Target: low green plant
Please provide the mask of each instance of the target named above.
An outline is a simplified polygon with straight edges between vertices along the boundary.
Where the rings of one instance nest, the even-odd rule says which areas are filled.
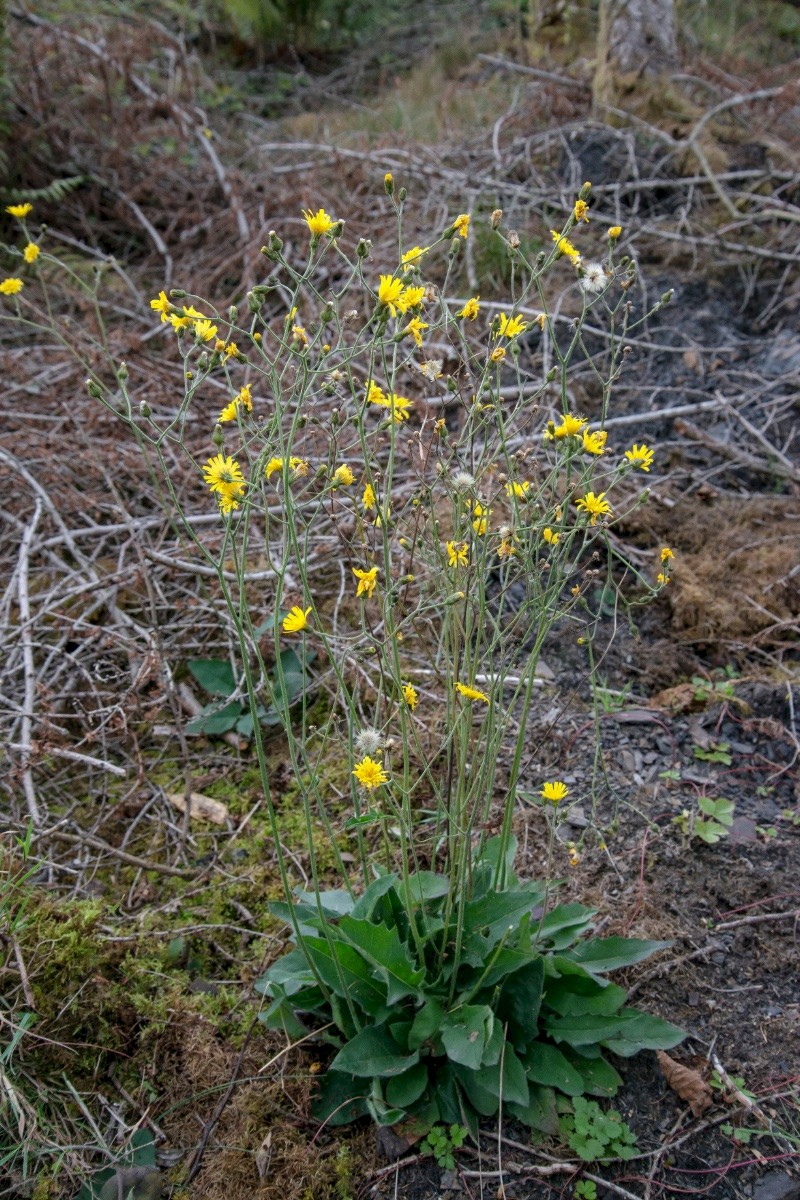
[[[240,690],[230,661],[220,659],[200,659],[188,661],[188,668],[202,688],[217,699],[207,704],[202,712],[187,724],[186,732],[190,734],[218,735],[232,730],[249,739],[252,735],[254,719],[247,696],[239,697]],[[291,719],[290,710],[303,696],[309,684],[308,667],[315,657],[314,651],[307,651],[303,656],[290,647],[279,652],[280,665],[275,668],[272,681],[272,702],[268,705],[260,703],[256,706],[255,717],[262,726],[278,726]]]
[[[564,1114],[559,1121],[559,1131],[573,1152],[586,1162],[601,1162],[616,1158],[626,1160],[632,1158],[637,1150],[637,1137],[616,1110],[603,1111],[596,1101],[578,1095],[572,1102],[572,1111]]]
[[[709,680],[702,676],[695,675],[690,679],[694,689],[694,701],[699,704],[707,704],[719,700],[732,700],[735,696],[735,685],[731,677],[724,680]]]
[[[454,1151],[461,1148],[468,1134],[467,1128],[458,1124],[453,1124],[448,1127],[439,1125],[433,1126],[420,1145],[420,1150],[424,1153],[432,1154],[440,1168],[444,1170],[453,1170],[455,1166]]]
[[[597,1191],[596,1184],[590,1180],[582,1180],[575,1184],[574,1195],[582,1200],[597,1200]]]
[[[696,810],[684,809],[681,814],[673,818],[673,822],[678,826],[689,844],[695,837],[709,845],[716,844],[723,838],[728,836],[732,825],[735,808],[734,802],[710,797],[699,797]]]
[[[621,690],[616,690],[609,687],[606,681],[598,677],[598,681],[593,683],[593,696],[601,711],[608,715],[619,711],[625,708],[629,701],[632,690],[632,683],[625,684]]]
[[[725,765],[731,765],[732,761],[732,757],[730,753],[730,745],[726,742],[713,742],[707,747],[703,747],[696,744],[693,748],[693,754],[696,760]]]

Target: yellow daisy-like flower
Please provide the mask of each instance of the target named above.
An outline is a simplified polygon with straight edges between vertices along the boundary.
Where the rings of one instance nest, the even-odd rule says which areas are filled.
[[[23,219],[30,214],[33,208],[32,204],[28,202],[24,203],[7,206],[5,211],[12,216],[19,219]]]
[[[540,793],[543,799],[557,805],[568,795],[568,788],[562,781],[551,781],[545,782]]]
[[[424,247],[416,246],[403,254],[401,259],[404,269],[409,269],[418,264],[421,259],[428,251],[430,247]]]
[[[218,419],[218,423],[224,423],[232,421],[236,419],[240,407],[249,412],[252,411],[252,399],[249,385],[244,385],[237,394],[221,412]]]
[[[243,493],[239,492],[233,492],[229,494],[225,493],[218,493],[217,497],[220,513],[225,515],[229,514],[240,507],[240,502],[243,498]]]
[[[578,265],[581,257],[579,252],[571,242],[557,231],[551,230],[551,234],[556,245],[558,253],[566,257],[571,261],[573,265]]]
[[[578,199],[574,205],[573,216],[576,222],[582,222],[589,223],[588,210],[588,205],[583,199]]]
[[[373,383],[370,387],[367,397],[369,403],[389,409],[394,423],[398,424],[408,419],[411,401],[407,398],[392,393],[386,394],[379,387]]]
[[[553,437],[560,439],[581,433],[588,422],[585,418],[567,413],[562,419],[561,423],[553,429]]]
[[[36,243],[30,242],[23,248],[23,256],[26,263],[31,264],[35,262],[41,253],[40,248]]]
[[[554,531],[549,527],[545,527],[542,533],[543,538],[545,542],[551,545],[557,545],[560,539],[560,534]]]
[[[668,547],[662,547],[660,554],[660,560],[663,564],[670,560],[674,559],[674,552]]]
[[[595,526],[599,516],[609,515],[612,511],[610,505],[605,499],[605,492],[596,495],[590,491],[576,502],[578,508],[584,510],[587,514],[591,513],[591,518],[590,525]]]
[[[312,611],[311,607],[306,608],[305,610],[298,606],[293,606],[282,622],[282,627],[285,632],[290,633],[297,633],[305,630],[308,624],[308,616]]]
[[[529,481],[515,482],[506,483],[505,488],[507,494],[509,498],[513,497],[524,500],[530,490],[531,485]]]
[[[606,447],[607,435],[607,431],[600,431],[590,432],[584,428],[583,433],[583,449],[588,453],[598,456],[603,454]]]
[[[659,573],[657,577],[658,583],[665,586],[670,582],[670,578],[668,574],[663,573]]]
[[[307,333],[304,327],[298,325],[294,325],[291,330],[292,338],[294,342],[303,347],[307,347],[309,343]]]
[[[367,755],[357,763],[352,773],[357,779],[360,785],[366,789],[371,790],[385,784],[389,781],[389,776],[384,769],[381,763]]]
[[[249,385],[243,385],[238,394],[237,397],[238,402],[248,411],[252,411],[253,406],[252,401],[251,390]]]
[[[176,312],[170,312],[168,319],[170,323],[176,331],[188,327],[197,319],[203,319],[204,315],[197,310],[192,306],[188,306],[183,309],[183,315],[180,315]],[[150,306],[153,307],[153,301]]]
[[[448,557],[449,566],[455,568],[459,566],[468,566],[468,547],[466,542],[460,542],[448,541],[446,544],[446,550]]]
[[[608,231],[608,236],[610,240],[615,241],[621,236],[622,230],[622,226],[611,226]]]
[[[230,456],[219,454],[206,461],[203,467],[203,477],[204,481],[211,491],[221,497],[232,499],[240,499],[243,495],[246,483],[239,463]]]
[[[210,320],[203,318],[194,322],[194,331],[197,338],[202,341],[207,342],[216,337],[218,329]]]
[[[224,409],[220,413],[218,419],[218,423],[226,423],[235,420],[237,415],[239,404],[235,396]]]
[[[412,711],[416,708],[419,701],[417,690],[411,684],[407,683],[403,685],[402,690],[403,696],[408,706]]]
[[[475,320],[478,315],[480,307],[479,296],[476,296],[469,299],[461,310],[455,314],[457,317],[469,320]]]
[[[397,314],[397,305],[404,290],[404,286],[401,280],[387,274],[379,277],[378,299],[380,303],[389,309],[394,318]]]
[[[404,314],[410,310],[421,305],[424,299],[426,289],[422,286],[415,286],[404,288],[397,302],[397,310]]]
[[[332,481],[332,486],[351,486],[355,481],[355,476],[349,466],[342,464],[336,468],[333,474]]]
[[[366,511],[371,511],[376,510],[376,494],[371,484],[367,483],[364,488],[361,500],[362,507]]]
[[[457,233],[464,239],[467,239],[470,221],[470,214],[460,214],[455,220],[453,224],[453,230]]]
[[[500,337],[512,338],[524,332],[527,328],[527,323],[518,315],[509,318],[503,313],[498,314],[499,328],[495,336]]]
[[[492,352],[490,356],[490,361],[496,364],[502,362],[506,356],[506,349],[501,346],[497,346]]]
[[[309,466],[308,462],[297,456],[290,456],[288,464],[295,477],[308,476]],[[284,464],[284,459],[280,457],[273,457],[268,462],[265,469],[265,474],[268,480],[275,471],[282,472]]]
[[[368,599],[373,595],[377,582],[378,567],[373,567],[366,571],[356,568],[352,568],[354,574],[358,580],[357,596],[366,595]]]
[[[479,690],[467,685],[457,682],[455,686],[456,691],[468,700],[475,701],[481,701],[485,703],[489,703],[489,696]]]
[[[329,231],[336,223],[327,213],[322,207],[315,213],[311,210],[303,210],[302,214],[313,237],[320,237]]]
[[[8,277],[0,282],[0,294],[8,296],[15,295],[22,291],[24,284],[23,280],[15,277]]]
[[[625,456],[630,464],[635,467],[638,466],[643,472],[648,472],[653,462],[654,456],[654,451],[645,444],[638,445],[634,444],[631,449],[625,452]]]
[[[483,506],[479,501],[475,501],[473,507],[473,519],[472,523],[475,533],[479,536],[483,536],[486,534],[488,525],[488,518],[491,514],[491,510]]]
[[[167,297],[165,291],[161,290],[157,298],[151,300],[149,304],[150,308],[160,313],[162,323],[166,322],[169,314],[172,310],[173,306]]]
[[[505,539],[500,542],[497,551],[498,557],[501,559],[510,558],[517,552],[511,541]]]
[[[418,347],[422,347],[422,332],[429,328],[429,324],[422,321],[418,317],[414,317],[405,328],[404,335],[413,337],[415,343]]]

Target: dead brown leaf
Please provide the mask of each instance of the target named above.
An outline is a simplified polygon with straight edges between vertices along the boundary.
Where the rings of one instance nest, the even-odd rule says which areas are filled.
[[[200,793],[190,793],[190,818],[209,821],[217,824],[224,825],[230,815],[227,806],[218,800]],[[168,793],[167,798],[172,805],[181,812],[186,812],[186,800],[183,793]]]
[[[678,1062],[662,1051],[657,1051],[657,1059],[668,1084],[679,1097],[688,1103],[694,1116],[699,1117],[711,1107],[713,1100],[711,1089],[699,1072]]]

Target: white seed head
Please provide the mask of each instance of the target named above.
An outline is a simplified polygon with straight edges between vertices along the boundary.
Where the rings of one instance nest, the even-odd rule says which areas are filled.
[[[454,473],[452,477],[452,483],[454,488],[458,491],[466,492],[473,489],[475,485],[475,479],[468,471],[460,470]]]
[[[600,293],[605,289],[607,282],[607,276],[604,266],[598,262],[588,262],[582,267],[583,272],[580,283],[585,292]]]
[[[364,727],[356,736],[354,740],[354,745],[357,755],[361,758],[368,756],[373,756],[383,748],[384,743],[384,739],[380,732],[373,727]]]

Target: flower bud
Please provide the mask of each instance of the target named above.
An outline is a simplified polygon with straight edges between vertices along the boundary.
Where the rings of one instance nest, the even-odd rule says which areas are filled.
[[[252,313],[258,313],[263,305],[263,298],[253,290],[247,293],[247,300],[249,311]]]
[[[124,361],[119,364],[117,371],[117,377],[120,382],[124,382],[128,379],[129,375],[128,369],[126,364]]]
[[[224,446],[224,433],[220,424],[216,424],[212,437],[212,442],[219,450]]]
[[[204,351],[199,355],[197,362],[198,369],[201,371],[205,371],[208,369],[209,361],[208,354]]]
[[[449,256],[452,260],[458,255],[461,243],[461,238],[455,235],[451,240],[449,250]]]
[[[558,374],[558,368],[556,367],[551,368],[546,377],[546,382],[553,382],[556,378]]]
[[[230,305],[228,312],[228,319],[230,323],[235,324],[238,319],[238,308],[234,305]]]
[[[91,397],[99,399],[103,397],[103,390],[100,385],[90,378],[86,379],[86,387]]]
[[[371,249],[371,241],[367,239],[361,238],[357,244],[356,249],[357,258],[365,259],[369,256]]]
[[[152,414],[151,406],[144,400],[141,400],[139,406],[139,411],[142,418],[149,419]]]
[[[170,297],[176,299],[182,299],[186,297],[187,293],[184,289],[175,288],[170,290]]]
[[[665,305],[670,304],[674,297],[674,289],[670,289],[664,293],[663,293],[660,299],[660,304]]]
[[[388,172],[384,176],[384,189],[387,195],[391,196],[394,191],[394,183],[392,174]]]
[[[398,198],[401,203],[404,202],[407,197],[407,190],[405,187],[401,187],[398,193]]]
[[[579,194],[579,198],[584,201],[588,199],[590,192],[592,187],[591,182],[585,182],[582,187]]]

